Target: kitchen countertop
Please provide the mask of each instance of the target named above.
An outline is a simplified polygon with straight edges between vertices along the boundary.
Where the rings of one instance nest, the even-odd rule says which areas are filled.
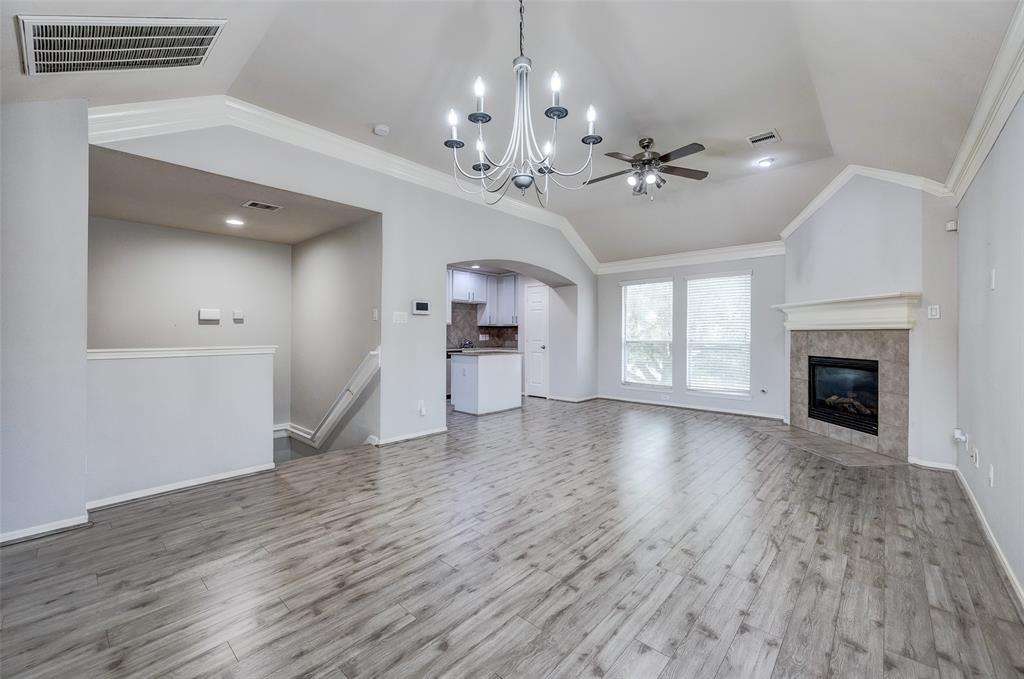
[[[520,354],[522,353],[515,349],[487,348],[482,349],[476,349],[462,350],[458,352],[452,352],[453,356],[458,355],[468,356],[497,355]]]

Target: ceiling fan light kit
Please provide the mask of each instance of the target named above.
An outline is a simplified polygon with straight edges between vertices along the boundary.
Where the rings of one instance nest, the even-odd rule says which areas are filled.
[[[467,116],[468,121],[477,127],[477,139],[474,146],[479,161],[471,166],[472,173],[465,171],[459,161],[458,150],[465,147],[465,142],[458,136],[458,116],[453,108],[449,110],[448,118],[451,134],[444,142],[444,146],[452,150],[454,159],[454,174],[457,186],[466,193],[481,195],[486,203],[494,204],[501,200],[512,185],[524,195],[532,187],[539,203],[546,208],[549,198],[549,183],[571,190],[578,190],[589,182],[574,186],[565,185],[558,179],[576,177],[589,169],[592,177],[593,146],[602,142],[602,137],[596,133],[596,111],[591,104],[586,111],[587,134],[580,141],[587,146],[587,158],[580,167],[572,171],[563,171],[555,164],[557,124],[570,113],[560,102],[561,79],[556,70],[549,81],[552,95],[551,104],[545,111],[545,116],[552,121],[550,138],[542,145],[538,143],[530,109],[529,75],[533,63],[525,55],[523,0],[519,0],[520,26],[520,55],[513,60],[513,69],[516,79],[516,93],[511,136],[501,159],[494,159],[488,152],[484,140],[484,125],[493,119],[484,109],[485,86],[482,78],[477,78],[474,84],[476,110]],[[459,178],[480,184],[472,189],[465,188]]]
[[[665,154],[658,155],[653,149],[655,141],[650,136],[639,139],[640,152],[631,156],[618,152],[607,152],[605,156],[630,163],[630,169],[588,180],[587,185],[623,175],[627,175],[626,182],[632,189],[632,195],[637,196],[649,195],[653,201],[653,195],[647,188],[651,186],[659,190],[668,182],[662,174],[663,173],[701,181],[709,175],[706,171],[663,164],[706,150],[703,145],[695,142]]]

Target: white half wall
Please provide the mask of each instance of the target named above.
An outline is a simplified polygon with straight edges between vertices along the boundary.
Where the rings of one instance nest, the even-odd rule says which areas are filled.
[[[445,397],[445,315],[437,311],[424,317],[409,314],[413,299],[429,299],[437,310],[444,308],[446,278],[444,273],[447,263],[480,259],[519,261],[556,273],[577,285],[577,346],[591,347],[595,342],[596,283],[594,275],[560,230],[433,190],[259,134],[225,126],[112,143],[113,148],[207,171],[332,200],[381,213],[383,225],[381,414],[381,440],[390,440],[443,430],[446,426]],[[552,386],[552,392],[577,398],[591,396],[596,367],[586,352],[577,351],[577,369],[570,384]],[[425,402],[426,415],[418,414],[417,402]]]
[[[172,347],[270,345],[278,346],[274,361],[274,423],[283,424],[290,422],[292,315],[292,249],[290,245],[96,217],[89,218],[88,348]],[[199,324],[199,307],[220,308],[222,320],[217,324]],[[246,317],[241,324],[232,320],[232,309],[241,309]]]
[[[209,355],[203,349],[166,352],[177,355],[158,355],[160,350],[116,351],[90,351],[88,365],[88,447],[87,499],[89,508],[107,505],[195,484],[266,469],[273,467],[273,347],[226,348]]]
[[[915,309],[915,325],[910,334],[909,456],[914,461],[949,466],[955,464],[956,452],[951,433],[956,424],[956,339],[957,317],[956,278],[956,235],[945,230],[946,222],[955,218],[956,210],[952,197],[937,197],[919,189],[858,175],[847,183],[786,239],[786,303],[868,296],[896,292],[921,292],[921,305]],[[927,319],[927,306],[940,305],[941,319]]]
[[[2,365],[0,403],[0,540],[9,540],[85,522],[86,421],[86,317],[88,178],[87,107],[84,100],[3,105],[1,114],[2,210],[0,232],[0,361]]]
[[[960,306],[959,349],[959,425],[969,436],[969,446],[979,449],[979,467],[974,466],[965,448],[961,447],[955,461],[978,504],[1011,572],[1015,574],[1018,596],[1024,601],[1024,456],[1024,189],[1024,100],[1020,100],[959,206],[958,282]],[[993,472],[994,486],[989,486],[990,465]]]
[[[785,265],[783,255],[749,259],[688,265],[669,268],[600,275],[598,284],[599,324],[598,363],[599,395],[616,398],[719,411],[783,418],[789,395],[785,374],[786,352],[783,314],[770,307],[783,302]],[[714,395],[691,391],[686,388],[686,346],[687,276],[699,274],[733,273],[739,271],[752,271],[751,290],[751,394],[749,399]],[[669,390],[623,385],[621,379],[622,281],[672,278],[674,282],[673,307],[673,387]]]

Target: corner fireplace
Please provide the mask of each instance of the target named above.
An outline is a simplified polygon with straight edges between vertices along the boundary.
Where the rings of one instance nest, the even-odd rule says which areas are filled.
[[[874,435],[878,435],[878,361],[812,356],[808,356],[808,417]]]

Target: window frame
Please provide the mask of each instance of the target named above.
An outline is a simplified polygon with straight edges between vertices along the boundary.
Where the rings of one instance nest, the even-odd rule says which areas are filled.
[[[688,393],[703,396],[747,401],[752,400],[753,366],[753,337],[754,333],[753,312],[753,302],[754,290],[752,269],[721,271],[686,275],[686,313],[685,382],[685,388]],[[690,302],[689,297],[690,281],[713,278],[725,278],[746,276],[750,279],[749,312],[749,338],[748,342],[749,376],[747,390],[731,390],[713,389],[691,386],[690,355],[691,338],[690,329]]]
[[[675,278],[670,276],[656,278],[625,280],[617,282],[620,288],[620,384],[622,388],[665,393],[672,393],[674,388],[675,356],[674,348],[676,315],[675,310],[676,299],[675,290]],[[670,325],[671,329],[671,338],[667,340],[656,340],[647,342],[663,342],[667,344],[669,354],[672,359],[672,372],[669,377],[671,383],[667,385],[651,384],[627,380],[626,371],[627,344],[639,341],[626,339],[626,296],[625,291],[626,287],[659,283],[670,283],[672,299],[670,307],[672,316]]]

